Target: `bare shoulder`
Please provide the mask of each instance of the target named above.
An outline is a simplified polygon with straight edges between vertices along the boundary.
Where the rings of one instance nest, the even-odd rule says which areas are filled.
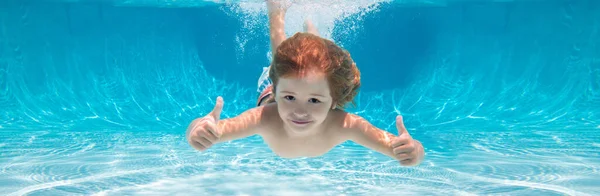
[[[335,130],[342,131],[348,131],[351,129],[356,128],[357,125],[360,124],[367,122],[365,119],[358,115],[346,112],[347,111],[339,110],[332,110],[329,117],[331,122],[330,126]]]
[[[279,116],[276,103],[270,103],[263,106],[260,106],[262,111],[261,118],[262,118],[261,123],[261,129],[263,130],[260,130],[259,134],[263,136],[266,135],[272,135],[269,133],[271,133],[279,127],[282,127],[282,122],[280,117]]]
[[[357,130],[358,125],[363,124],[366,122],[363,118],[357,115],[341,110],[332,110],[329,114],[329,122],[328,129],[331,134],[341,142],[343,142],[352,138],[352,134]]]

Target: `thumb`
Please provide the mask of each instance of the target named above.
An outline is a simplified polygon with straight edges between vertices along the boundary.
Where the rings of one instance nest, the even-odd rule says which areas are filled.
[[[405,127],[403,121],[403,117],[400,115],[398,115],[396,119],[396,124],[398,131],[398,135],[400,135],[404,134],[408,132]]]
[[[216,122],[220,120],[220,115],[222,111],[223,105],[223,98],[220,96],[218,96],[216,102],[215,106],[212,111],[211,111],[209,115],[212,116],[215,121]]]

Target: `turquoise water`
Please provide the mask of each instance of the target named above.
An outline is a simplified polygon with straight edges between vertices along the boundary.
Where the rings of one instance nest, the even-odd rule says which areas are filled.
[[[402,114],[410,134],[425,145],[426,159],[419,167],[401,167],[396,161],[350,142],[341,145],[320,158],[280,159],[256,136],[218,145],[206,152],[195,151],[184,140],[185,129],[190,121],[211,111],[216,96],[223,96],[225,102],[222,118],[231,117],[255,105],[257,80],[268,61],[268,35],[263,4],[248,2],[230,4],[214,3],[181,3],[118,1],[101,4],[92,2],[64,3],[57,1],[0,1],[0,195],[374,195],[600,195],[600,22],[600,1],[491,1],[399,1],[376,4],[371,1],[342,1],[338,6],[312,1],[300,1],[288,11],[287,35],[301,29],[303,16],[311,15],[324,37],[332,39],[349,50],[361,71],[363,87],[357,99],[357,107],[348,110],[366,117],[375,125],[396,134],[395,115]]]

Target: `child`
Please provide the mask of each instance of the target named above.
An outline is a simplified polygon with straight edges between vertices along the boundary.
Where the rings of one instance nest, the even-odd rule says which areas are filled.
[[[402,117],[398,116],[396,120],[399,136],[395,136],[372,125],[362,117],[343,111],[343,106],[352,101],[360,85],[360,74],[349,53],[330,41],[319,37],[310,24],[306,26],[310,33],[298,33],[284,41],[283,22],[285,10],[276,1],[268,0],[271,41],[274,56],[268,75],[272,83],[259,98],[257,107],[250,109],[235,117],[221,120],[220,115],[223,105],[222,97],[218,97],[214,108],[207,116],[193,120],[187,130],[186,137],[191,146],[198,150],[204,151],[215,144],[259,134],[277,156],[286,158],[309,157],[321,156],[336,146],[349,140],[398,160],[403,166],[412,166],[420,164],[424,156],[424,150],[422,144],[410,136],[403,124]]]

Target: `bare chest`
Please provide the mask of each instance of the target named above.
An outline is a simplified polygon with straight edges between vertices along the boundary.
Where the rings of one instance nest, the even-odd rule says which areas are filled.
[[[264,141],[271,149],[274,153],[281,157],[287,158],[310,157],[315,157],[324,155],[341,142],[336,142],[334,138],[331,138],[326,135],[321,135],[305,138],[292,138],[288,137],[283,134],[275,134],[269,136],[263,137]]]

